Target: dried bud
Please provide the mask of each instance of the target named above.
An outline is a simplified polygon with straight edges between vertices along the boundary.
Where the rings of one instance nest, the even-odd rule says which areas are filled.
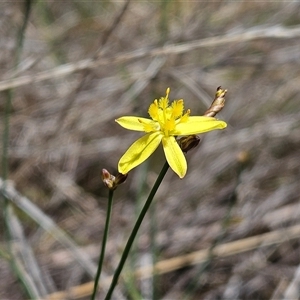
[[[128,174],[124,174],[118,173],[117,177],[116,175],[116,179],[115,181],[116,187],[121,184],[125,182],[127,178]]]
[[[187,152],[186,153],[190,150],[198,146],[199,142],[200,142],[200,138],[196,135],[191,135],[189,136],[183,137],[178,140],[178,143],[183,152]]]
[[[106,169],[102,169],[102,180],[105,186],[106,186],[110,189],[114,189],[115,181],[115,176],[111,175]]]
[[[222,89],[220,85],[217,89],[215,96],[215,98],[210,107],[205,113],[204,116],[213,117],[215,117],[216,114],[222,110],[225,104],[225,96],[227,92],[227,90]]]
[[[117,176],[115,176],[109,173],[106,169],[102,169],[102,180],[105,186],[109,188],[107,189],[115,190],[118,186],[124,182],[125,182],[126,178],[127,178],[127,174],[124,175],[119,173]]]

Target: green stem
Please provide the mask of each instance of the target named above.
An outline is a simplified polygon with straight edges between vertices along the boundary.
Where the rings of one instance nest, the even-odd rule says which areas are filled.
[[[127,258],[130,250],[138,231],[143,220],[148,210],[157,191],[169,167],[168,163],[166,162],[163,167],[150,193],[146,201],[138,218],[130,235],[121,257],[121,259],[114,274],[110,287],[107,294],[105,298],[105,300],[107,300],[111,299],[112,294],[116,286],[121,272],[123,268]]]
[[[111,216],[112,207],[113,199],[113,195],[114,191],[110,189],[109,192],[108,201],[108,205],[106,217],[106,221],[105,226],[104,233],[102,241],[101,253],[100,254],[98,266],[97,273],[95,278],[94,287],[93,293],[91,297],[91,300],[94,300],[96,296],[97,290],[98,285],[102,269],[104,257],[105,255],[106,244],[108,235],[109,228]]]
[[[156,210],[156,206],[152,206],[149,211],[150,215],[150,237],[151,251],[152,265],[155,270],[154,265],[156,264],[158,257],[158,251],[156,243],[157,229]],[[158,277],[156,273],[156,272],[153,273],[152,284],[152,300],[158,299],[160,298],[158,292]]]

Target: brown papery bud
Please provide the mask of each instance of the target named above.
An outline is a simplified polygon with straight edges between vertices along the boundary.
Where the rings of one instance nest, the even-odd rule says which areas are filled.
[[[178,140],[178,143],[182,151],[187,153],[190,150],[198,146],[199,142],[200,142],[200,138],[196,135],[192,135],[184,137],[183,137]]]
[[[118,173],[118,175],[116,177],[115,182],[116,186],[117,186],[125,182],[127,178],[128,174],[124,174]]]
[[[102,169],[102,180],[105,186],[112,190],[115,189],[115,176],[114,176],[107,171],[106,169]]]
[[[222,110],[225,104],[225,96],[227,92],[227,90],[226,89],[222,89],[220,85],[217,89],[215,96],[215,98],[210,107],[204,114],[204,116],[213,117]]]
[[[102,169],[102,180],[105,186],[109,188],[110,190],[114,190],[127,179],[127,174],[123,175],[125,174],[118,173],[117,177],[109,173],[106,169]]]

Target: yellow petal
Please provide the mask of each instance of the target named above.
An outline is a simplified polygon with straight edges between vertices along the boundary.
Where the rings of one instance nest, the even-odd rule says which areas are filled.
[[[130,170],[134,168],[146,160],[156,149],[160,143],[163,135],[159,132],[150,133],[145,135],[132,144],[130,147],[121,158],[118,165],[118,171],[123,174],[127,174]]]
[[[184,102],[181,98],[180,100],[177,100],[173,101],[171,107],[172,105],[172,116],[177,119],[178,118],[182,116],[184,108]]]
[[[175,135],[187,135],[198,134],[218,129],[223,129],[227,127],[227,126],[226,122],[218,120],[212,117],[198,116],[190,116],[187,122],[183,123],[176,124],[176,128],[173,133]]]
[[[187,169],[187,165],[185,157],[183,153],[178,144],[173,136],[169,136],[171,137],[163,137],[162,141],[165,154],[167,161],[169,165],[176,174],[181,178],[185,176]]]
[[[145,118],[129,116],[124,116],[126,117],[122,117],[115,120],[118,124],[127,129],[131,130],[140,131],[144,131],[144,125],[147,124],[153,123],[153,120]]]
[[[151,104],[148,110],[148,112],[150,116],[153,120],[157,121],[159,117],[158,113],[159,113],[158,101],[156,100],[155,99],[154,103]]]

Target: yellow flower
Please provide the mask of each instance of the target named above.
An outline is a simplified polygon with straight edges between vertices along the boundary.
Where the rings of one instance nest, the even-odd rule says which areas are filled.
[[[184,113],[184,100],[176,100],[169,104],[169,95],[170,89],[168,88],[166,92],[166,96],[154,101],[150,106],[148,112],[151,119],[139,117],[127,116],[117,119],[116,122],[126,129],[146,132],[146,134],[133,143],[121,158],[118,165],[118,171],[123,174],[127,174],[131,170],[146,160],[156,149],[161,141],[163,146],[164,151],[168,164],[181,179],[185,176],[187,169],[187,163],[185,157],[176,140],[176,136],[199,134],[213,130],[226,128],[227,124],[223,121],[218,120],[212,117],[200,116],[190,116],[190,109]]]

